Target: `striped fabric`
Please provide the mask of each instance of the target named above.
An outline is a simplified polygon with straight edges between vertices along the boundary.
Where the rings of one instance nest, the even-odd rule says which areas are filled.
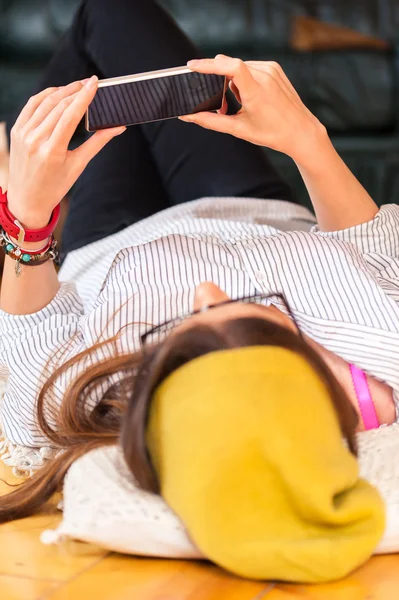
[[[203,281],[214,281],[232,297],[261,292],[282,292],[286,297],[303,331],[321,345],[391,386],[399,394],[399,205],[385,205],[373,221],[344,231],[324,233],[319,232],[312,216],[306,209],[287,202],[246,199],[208,198],[171,208],[114,235],[69,254],[60,273],[62,288],[52,302],[41,311],[33,315],[17,316],[0,313],[0,362],[9,371],[9,381],[2,409],[2,426],[7,439],[13,443],[35,447],[49,445],[36,425],[35,406],[39,390],[51,370],[101,339],[114,335],[123,327],[118,345],[122,351],[135,351],[139,346],[139,335],[149,326],[192,310],[195,286]],[[110,357],[111,349],[107,347],[59,379],[48,404],[48,412],[56,411],[71,380],[90,363]],[[93,407],[108,385],[118,380],[116,376],[92,391],[88,401],[89,407]]]

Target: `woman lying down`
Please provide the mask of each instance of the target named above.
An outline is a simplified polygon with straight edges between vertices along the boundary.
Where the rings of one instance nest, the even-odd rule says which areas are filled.
[[[71,137],[97,91],[97,77],[84,80],[94,67],[100,78],[184,63],[197,52],[159,7],[148,0],[131,18],[135,3],[119,2],[106,22],[98,17],[103,2],[84,1],[70,33],[49,69],[43,90],[29,100],[14,125],[11,137],[9,187],[0,204],[3,247],[7,254],[2,285],[0,360],[10,373],[1,413],[2,430],[7,443],[27,448],[51,448],[62,451],[30,480],[0,499],[1,523],[36,513],[61,485],[67,472],[76,460],[95,448],[117,446],[124,459],[113,494],[106,486],[97,491],[110,510],[97,524],[99,536],[118,503],[118,488],[128,484],[143,508],[158,503],[140,550],[132,538],[130,549],[153,555],[204,557],[235,573],[248,578],[314,582],[340,578],[369,558],[384,533],[384,505],[376,489],[358,476],[355,432],[396,422],[399,385],[399,207],[390,204],[379,209],[336,154],[324,128],[303,104],[279,65],[265,62],[246,63],[225,56],[188,63],[193,71],[226,75],[242,109],[234,116],[206,113],[161,123],[98,132],[74,151],[67,150]],[[311,197],[316,217],[294,202],[290,190],[273,170],[260,146],[267,146],[290,156],[297,164]],[[72,186],[69,214],[63,232],[63,264],[58,276],[53,264],[56,253],[52,237],[60,201]],[[150,541],[168,517],[180,533],[179,543],[150,548]],[[123,21],[145,32],[154,55],[140,52],[130,28],[120,28]],[[97,450],[97,467],[106,469],[107,449]],[[78,80],[63,87],[59,74]],[[118,27],[111,47],[103,42]]]

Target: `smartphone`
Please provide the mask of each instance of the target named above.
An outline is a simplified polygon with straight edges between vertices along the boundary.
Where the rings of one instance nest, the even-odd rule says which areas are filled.
[[[168,69],[132,75],[100,80],[98,84],[98,90],[94,99],[87,110],[86,119],[86,128],[89,132],[123,125],[127,126],[174,118],[180,116],[206,111],[215,111],[221,109],[224,102],[227,86],[227,81],[224,76],[192,72],[187,66]]]

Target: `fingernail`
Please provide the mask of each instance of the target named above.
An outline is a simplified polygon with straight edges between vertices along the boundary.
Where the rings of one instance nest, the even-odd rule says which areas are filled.
[[[199,62],[199,60],[198,59],[194,59],[187,62],[188,67],[189,66],[194,66],[198,64]]]
[[[86,82],[85,87],[89,89],[93,89],[96,85],[98,81],[98,80],[97,76],[94,75]]]
[[[91,78],[87,78],[82,80],[79,82],[83,85],[85,85],[90,79]]]
[[[184,122],[188,122],[190,123],[194,121],[189,117],[187,116],[181,116],[183,117],[178,117],[179,119],[180,120]]]
[[[219,54],[215,56],[215,59],[223,59],[224,57],[224,55],[220,54]]]

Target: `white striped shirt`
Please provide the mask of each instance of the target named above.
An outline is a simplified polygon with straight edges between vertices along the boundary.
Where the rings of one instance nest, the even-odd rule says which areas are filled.
[[[9,378],[1,413],[2,428],[7,440],[16,444],[34,447],[49,445],[36,424],[36,400],[41,387],[48,376],[46,366],[56,355],[58,363],[66,361],[98,341],[116,335],[125,325],[133,324],[122,331],[118,345],[121,350],[131,353],[139,348],[139,335],[148,327],[192,310],[195,286],[204,281],[214,281],[232,298],[256,293],[280,292],[285,295],[303,332],[326,348],[392,387],[397,398],[399,391],[399,205],[385,205],[371,222],[341,231],[324,233],[317,230],[313,215],[306,209],[287,202],[246,199],[208,198],[174,207],[129,227],[118,233],[69,254],[60,272],[61,289],[51,303],[38,313],[19,317],[0,312],[0,363],[8,370]],[[70,383],[87,365],[110,356],[111,349],[106,348],[61,376],[52,392],[49,410],[57,410]],[[115,376],[90,392],[89,407],[95,406],[107,386],[119,378]]]

